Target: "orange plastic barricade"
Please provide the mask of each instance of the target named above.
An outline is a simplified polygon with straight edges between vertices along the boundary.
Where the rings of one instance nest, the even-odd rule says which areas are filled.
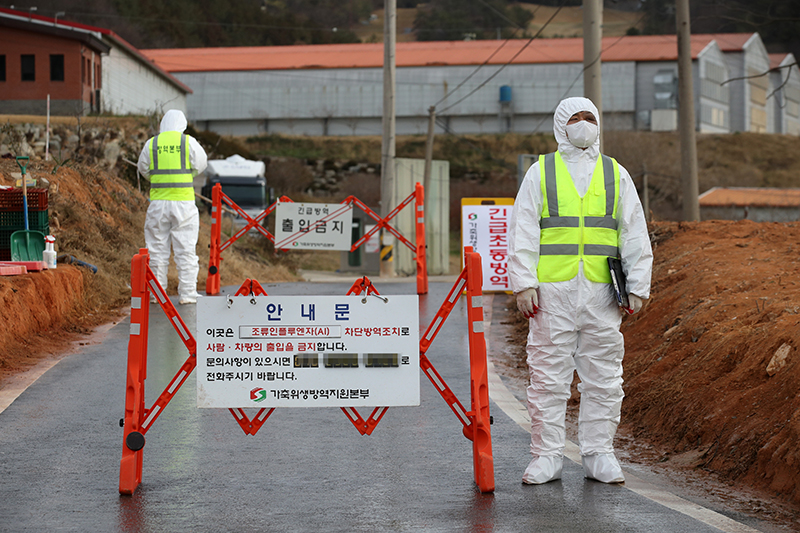
[[[177,311],[158,282],[149,266],[149,255],[147,249],[142,249],[132,260],[131,289],[131,323],[128,350],[128,363],[125,408],[125,415],[121,423],[124,429],[123,451],[120,468],[120,484],[119,489],[121,494],[132,494],[141,481],[142,467],[142,449],[145,444],[145,434],[196,366],[196,341]],[[144,403],[149,319],[149,307],[150,289],[184,343],[190,354],[176,375],[151,408],[146,410]]]
[[[465,247],[465,266],[431,324],[420,341],[420,366],[462,424],[464,435],[473,442],[473,456],[475,481],[481,492],[492,492],[495,487],[491,438],[488,387],[488,371],[486,347],[483,331],[482,283],[481,256],[473,252],[472,247]],[[471,410],[467,411],[433,366],[425,354],[455,305],[462,291],[466,291],[468,306],[467,314],[469,331]]]
[[[344,205],[356,205],[375,221],[376,225],[360,239],[351,246],[350,252],[354,251],[382,228],[389,232],[414,253],[417,269],[417,294],[426,294],[428,290],[424,213],[424,187],[417,182],[414,192],[406,198],[386,216],[382,218],[352,194],[340,203]],[[220,277],[221,253],[253,227],[274,243],[276,238],[262,224],[266,217],[276,209],[277,202],[273,203],[263,212],[253,219],[222,191],[221,184],[217,183],[212,189],[212,221],[210,243],[209,269],[206,284],[206,295],[216,295],[220,293]],[[415,242],[414,244],[388,223],[413,200],[415,204]],[[234,210],[248,222],[224,243],[221,237],[221,219],[223,202]],[[326,219],[320,219],[306,230],[311,231]],[[279,201],[292,202],[288,197],[282,196]],[[298,232],[298,238],[303,235]]]
[[[119,489],[120,494],[132,495],[141,482],[145,435],[196,366],[196,341],[155,277],[149,266],[149,255],[147,249],[140,249],[139,253],[133,257],[131,271],[131,325],[128,349],[127,380],[125,402],[125,417],[120,423],[124,427]],[[473,444],[473,461],[475,481],[482,493],[494,491],[494,474],[491,441],[486,350],[483,328],[482,289],[480,255],[466,247],[465,252],[467,258],[465,267],[420,341],[420,366],[464,426],[463,433]],[[471,411],[467,411],[434,367],[425,354],[463,291],[465,291],[469,309],[467,314],[469,331]],[[146,408],[144,401],[148,342],[149,302],[151,292],[180,336],[190,355],[150,409]],[[362,435],[371,435],[388,408],[376,406],[366,421],[355,408],[341,407],[342,411]],[[275,408],[261,408],[252,419],[240,408],[229,410],[246,435],[256,435]],[[236,296],[254,296],[267,294],[257,280],[246,279],[236,292]],[[380,295],[367,276],[355,282],[347,294]]]

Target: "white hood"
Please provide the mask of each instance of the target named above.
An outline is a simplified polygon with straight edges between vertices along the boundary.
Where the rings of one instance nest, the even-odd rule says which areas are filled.
[[[162,133],[168,131],[184,132],[188,124],[185,115],[181,110],[168,110],[163,117],[160,124],[160,132]]]
[[[555,112],[553,126],[555,138],[558,144],[558,150],[568,169],[579,194],[584,195],[587,191],[593,170],[599,155],[600,134],[593,144],[586,149],[582,149],[575,146],[568,140],[566,132],[566,125],[571,116],[580,111],[590,111],[598,121],[598,132],[601,128],[599,113],[596,107],[590,99],[582,97],[569,97],[560,102]]]

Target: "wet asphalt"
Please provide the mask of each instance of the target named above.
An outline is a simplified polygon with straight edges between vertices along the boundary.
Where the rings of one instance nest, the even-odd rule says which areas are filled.
[[[142,483],[132,497],[118,493],[124,400],[129,319],[114,326],[101,342],[65,358],[36,381],[0,415],[0,531],[291,531],[648,532],[707,532],[719,530],[617,485],[608,485],[584,479],[580,465],[565,459],[563,479],[543,486],[524,486],[520,479],[529,459],[529,434],[492,402],[492,437],[496,488],[494,493],[480,494],[473,480],[471,443],[462,435],[462,426],[426,377],[421,374],[421,406],[390,408],[371,436],[361,436],[339,408],[276,409],[256,436],[246,436],[227,409],[197,409],[193,374],[146,435]],[[469,370],[464,297],[461,298],[426,355],[461,401],[469,410]],[[189,354],[157,305],[152,304],[145,403],[149,408]],[[263,286],[269,294],[345,294],[350,283],[289,283]],[[429,294],[420,297],[421,333],[426,329],[450,289],[451,283],[431,282]],[[414,294],[414,283],[376,283],[381,294]],[[194,306],[177,307],[190,328],[195,324]]]

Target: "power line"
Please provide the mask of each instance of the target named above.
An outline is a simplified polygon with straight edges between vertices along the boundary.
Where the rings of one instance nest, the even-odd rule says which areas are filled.
[[[616,46],[625,36],[621,36],[611,44],[602,50],[600,54],[590,63],[584,66],[576,77],[559,99],[555,106],[550,111],[549,115],[545,115],[535,127],[532,132],[536,133],[547,118],[554,113],[560,101],[564,99],[573,87],[582,76],[586,69],[593,65],[600,60],[602,53]],[[640,23],[645,18],[644,14],[634,25],[634,26]]]
[[[552,21],[566,4],[567,0],[564,0],[558,8],[545,23],[534,36],[529,39],[520,49],[516,54],[479,85],[460,99],[440,111],[440,113],[443,113],[465,100],[485,85],[495,77],[510,64],[531,44],[534,39],[538,38],[544,30]],[[487,61],[478,68],[480,68],[485,65],[488,60]]]

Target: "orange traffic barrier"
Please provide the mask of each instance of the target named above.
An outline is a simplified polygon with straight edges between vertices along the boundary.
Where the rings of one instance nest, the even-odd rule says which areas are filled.
[[[146,248],[133,257],[131,269],[131,323],[129,343],[125,403],[125,416],[120,425],[124,427],[119,489],[120,494],[132,495],[142,480],[143,449],[145,445],[145,435],[195,368],[197,349],[196,341],[149,267],[149,255]],[[475,481],[481,492],[492,492],[495,487],[491,440],[486,349],[483,326],[481,257],[469,247],[465,249],[465,266],[419,343],[420,366],[464,426],[463,433],[473,444],[473,461]],[[426,356],[427,351],[464,290],[468,303],[471,411],[467,411]],[[144,401],[148,342],[149,304],[151,293],[159,304],[180,336],[190,355],[150,409],[146,408]],[[362,435],[371,435],[389,407],[375,407],[366,421],[353,407],[341,407],[342,411]],[[229,409],[238,424],[247,435],[255,435],[275,409],[261,408],[252,419],[241,408]],[[370,280],[365,276],[355,282],[347,294],[379,294]],[[268,295],[256,280],[246,279],[235,295]]]
[[[386,217],[382,218],[352,194],[340,203],[344,205],[356,205],[377,223],[374,227],[351,246],[350,252],[353,252],[378,231],[385,229],[411,250],[414,254],[417,270],[417,294],[427,294],[428,286],[424,216],[424,187],[418,182],[414,191],[389,213]],[[209,265],[206,283],[206,295],[216,295],[220,293],[220,279],[221,253],[252,228],[256,229],[275,244],[275,237],[261,224],[277,206],[277,201],[253,219],[223,192],[219,183],[212,188],[212,220],[209,250]],[[389,223],[396,215],[413,201],[415,202],[415,243],[411,242]],[[221,233],[221,219],[223,202],[246,220],[248,223],[223,243]],[[304,231],[313,231],[317,225],[324,223],[327,219],[320,219]],[[290,198],[283,196],[278,201],[291,202]],[[298,233],[297,238],[301,237],[304,233]]]
[[[142,467],[142,449],[145,444],[145,434],[194,369],[196,365],[196,343],[195,339],[160,285],[149,266],[149,254],[147,249],[140,249],[139,254],[135,255],[132,261],[131,278],[131,323],[128,350],[128,357],[125,414],[121,424],[124,429],[123,450],[120,468],[120,481],[119,490],[121,494],[132,494],[141,481]],[[149,322],[149,303],[151,291],[154,296],[167,315],[189,352],[189,356],[173,379],[150,409],[145,408],[144,399],[144,384],[146,377],[147,351]]]
[[[474,253],[472,247],[464,247],[465,266],[435,317],[420,341],[420,366],[462,424],[464,435],[473,442],[473,456],[475,480],[481,492],[493,492],[495,487],[491,438],[488,390],[488,370],[485,339],[483,332],[482,281],[481,259],[479,253]],[[426,356],[427,351],[464,290],[469,307],[467,315],[469,331],[471,411],[467,411]]]

